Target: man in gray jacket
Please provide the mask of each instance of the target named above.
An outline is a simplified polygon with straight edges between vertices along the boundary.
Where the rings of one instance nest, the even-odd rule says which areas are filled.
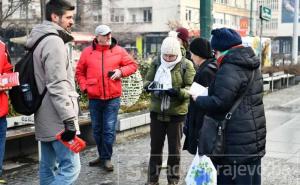
[[[62,140],[67,141],[71,141],[79,130],[78,123],[78,105],[77,100],[78,94],[76,94],[73,70],[69,60],[65,44],[73,40],[73,38],[70,34],[70,29],[75,21],[73,21],[74,7],[70,3],[64,0],[50,0],[46,5],[46,20],[41,24],[35,26],[31,32],[26,44],[27,48],[31,48],[38,39],[42,36],[49,33],[54,33],[57,35],[51,35],[46,37],[39,43],[34,52],[34,64],[35,78],[40,93],[47,87],[47,92],[39,109],[34,115],[36,132],[36,139],[41,142],[41,157],[39,173],[40,181],[40,185],[71,185],[77,178],[80,171],[80,162],[79,155],[72,152],[56,139],[56,134],[63,130],[62,136]]]

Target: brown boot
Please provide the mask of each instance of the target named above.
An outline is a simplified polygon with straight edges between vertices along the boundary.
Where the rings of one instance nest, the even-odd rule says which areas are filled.
[[[102,160],[101,162],[100,158],[96,158],[98,159],[95,159],[89,162],[89,166],[93,167],[98,166],[100,166],[102,164]]]
[[[114,166],[112,164],[111,160],[105,160],[104,163],[104,168],[105,170],[110,172],[114,170]]]

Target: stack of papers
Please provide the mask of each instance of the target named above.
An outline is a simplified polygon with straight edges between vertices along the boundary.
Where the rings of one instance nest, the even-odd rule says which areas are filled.
[[[193,96],[208,96],[208,88],[201,85],[195,82],[193,82],[188,93]]]

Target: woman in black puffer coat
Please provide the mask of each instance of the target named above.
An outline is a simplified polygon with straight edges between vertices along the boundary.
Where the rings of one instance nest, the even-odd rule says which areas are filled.
[[[195,65],[196,69],[196,74],[193,81],[207,88],[213,80],[215,76],[217,69],[217,65],[215,60],[213,57],[212,50],[210,44],[206,39],[201,38],[197,38],[192,41],[190,45],[191,57]],[[191,99],[188,110],[188,112],[185,123],[184,128],[185,139],[184,143],[183,150],[187,150],[190,153],[195,155],[197,150],[199,131],[202,125],[203,118],[205,114],[205,111],[197,107],[194,101]]]
[[[250,81],[252,72],[254,71],[254,80],[251,87],[246,93],[238,107],[233,113],[231,118],[227,123],[225,133],[225,156],[211,157],[218,172],[218,185],[228,184],[239,185],[257,185],[261,184],[261,159],[265,154],[266,132],[266,124],[263,101],[263,85],[261,73],[259,68],[260,62],[251,48],[242,46],[241,38],[238,33],[231,29],[223,28],[213,30],[211,44],[216,53],[217,61],[219,68],[214,81],[210,86],[208,92],[208,96],[203,96],[193,97],[197,106],[207,111],[207,115],[219,120],[222,120],[238,98],[245,90]]]

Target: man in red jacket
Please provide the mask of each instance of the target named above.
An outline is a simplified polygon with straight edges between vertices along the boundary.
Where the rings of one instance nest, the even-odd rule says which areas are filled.
[[[122,89],[121,78],[129,76],[137,70],[137,65],[133,58],[127,53],[125,49],[117,45],[116,39],[112,38],[111,29],[106,25],[99,25],[95,31],[96,38],[93,41],[92,45],[86,48],[82,51],[81,56],[76,69],[76,78],[82,92],[86,92],[88,94],[89,102],[89,106],[92,124],[94,138],[96,142],[98,151],[99,157],[88,164],[91,166],[101,166],[108,171],[113,171],[113,166],[111,162],[112,149],[115,138],[115,126],[117,122],[117,117],[120,106],[120,97],[122,93]]]
[[[7,125],[6,116],[8,113],[8,99],[7,95],[5,91],[9,89],[3,85],[1,81],[0,82],[0,184],[5,184],[6,182],[2,177],[2,167],[5,150],[6,133]],[[0,41],[0,76],[5,73],[9,73],[12,72],[12,66],[9,62],[9,57],[4,43]]]

